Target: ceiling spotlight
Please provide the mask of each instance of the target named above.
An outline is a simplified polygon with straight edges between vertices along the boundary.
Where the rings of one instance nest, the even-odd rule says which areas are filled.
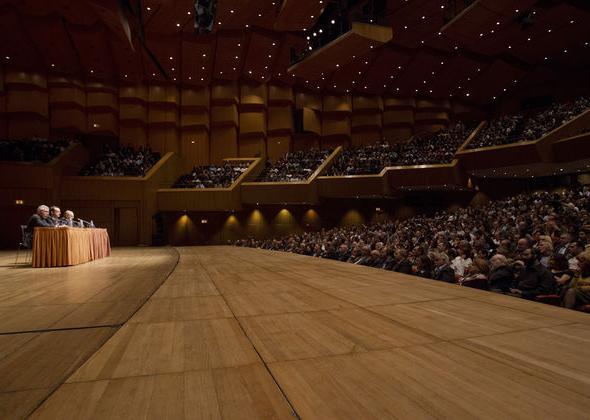
[[[180,23],[176,23],[176,26],[179,27],[180,27]]]
[[[335,20],[333,18],[330,23],[333,24],[335,24]]]
[[[151,7],[147,6],[146,9],[147,11],[151,11]]]
[[[51,67],[54,68],[55,66],[55,64],[51,64]]]

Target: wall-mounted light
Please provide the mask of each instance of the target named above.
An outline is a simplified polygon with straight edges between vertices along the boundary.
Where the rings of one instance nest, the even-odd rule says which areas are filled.
[[[18,205],[22,205],[24,204],[24,200],[20,199],[16,199],[18,200],[15,200],[15,204]]]
[[[208,220],[206,219],[201,219],[201,224],[207,224],[208,222]]]

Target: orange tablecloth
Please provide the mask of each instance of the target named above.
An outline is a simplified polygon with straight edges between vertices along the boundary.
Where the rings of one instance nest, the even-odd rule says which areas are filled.
[[[54,267],[75,265],[101,258],[106,257],[110,255],[110,243],[108,234],[106,229],[92,228],[35,228],[32,255],[32,267]]]

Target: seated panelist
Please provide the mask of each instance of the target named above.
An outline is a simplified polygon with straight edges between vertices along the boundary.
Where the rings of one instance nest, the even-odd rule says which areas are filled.
[[[60,219],[61,224],[62,226],[71,227],[82,227],[82,223],[75,220],[74,219],[74,213],[70,210],[66,210],[64,213],[64,218]]]
[[[37,209],[36,213],[31,216],[27,224],[26,230],[26,234],[33,235],[35,227],[53,227],[54,225],[53,221],[49,218],[49,207],[45,205],[40,205]]]
[[[54,226],[59,226],[60,222],[61,211],[59,207],[55,206],[52,206],[49,211],[49,218],[53,225]]]

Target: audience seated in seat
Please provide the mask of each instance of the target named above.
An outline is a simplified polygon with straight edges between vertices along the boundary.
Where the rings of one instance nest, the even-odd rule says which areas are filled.
[[[306,181],[314,172],[326,159],[330,154],[331,150],[311,150],[307,151],[300,151],[288,153],[283,157],[277,160],[274,164],[267,160],[265,168],[258,178],[258,182],[291,182]]]
[[[229,188],[237,178],[244,173],[249,166],[251,162],[233,161],[226,161],[220,166],[213,165],[205,166],[194,166],[191,173],[182,175],[176,182],[172,188]]]
[[[137,151],[132,146],[111,148],[105,144],[103,153],[98,159],[86,167],[81,171],[80,175],[85,176],[124,176],[143,177],[160,158],[160,153],[152,151],[149,146],[141,146]]]
[[[406,219],[367,225],[340,227],[296,234],[268,240],[245,239],[236,241],[236,245],[291,252],[318,257],[329,258],[427,277],[437,280],[533,299],[544,296],[554,296],[560,292],[566,306],[577,307],[590,302],[590,293],[586,289],[586,282],[590,274],[583,271],[590,257],[585,250],[590,230],[590,188],[586,186],[574,186],[559,192],[540,192],[524,193],[478,206],[460,208],[455,211],[416,216]],[[546,256],[550,249],[549,264],[553,272],[541,264],[540,260]],[[569,246],[548,247],[552,237]],[[577,280],[568,283],[574,272]]]
[[[581,97],[573,101],[562,103],[554,103],[545,109],[539,111],[527,117],[522,114],[506,115],[501,116],[493,120],[482,130],[478,134],[466,147],[470,149],[515,143],[521,141],[530,141],[538,139],[553,130],[564,124],[580,114],[590,108],[590,98]]]
[[[71,143],[71,141],[62,139],[52,140],[34,137],[29,139],[0,139],[0,161],[15,161],[48,163],[64,151]]]
[[[387,142],[378,142],[373,145],[363,145],[356,147],[344,149],[328,172],[328,176],[360,175],[365,174],[378,174],[387,166],[405,166],[429,164],[451,163],[457,150],[465,141],[474,128],[473,123],[467,126],[460,122],[447,129],[433,134],[429,133],[415,136],[408,142],[391,144]]]

